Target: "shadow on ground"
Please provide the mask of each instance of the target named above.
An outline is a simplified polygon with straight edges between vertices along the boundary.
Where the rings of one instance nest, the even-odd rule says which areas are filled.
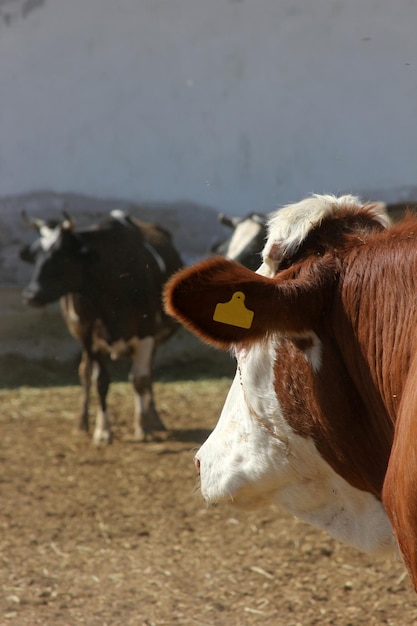
[[[75,385],[79,384],[78,371],[79,357],[66,361],[54,359],[30,360],[19,354],[9,354],[0,357],[0,389],[11,389],[23,386],[44,387]],[[230,378],[234,375],[235,367],[235,360],[228,354],[218,352],[214,357],[187,361],[179,359],[176,363],[169,366],[160,366],[155,369],[154,378],[156,382],[172,382],[186,380],[201,380],[226,377]],[[129,358],[114,362],[109,359],[108,364],[112,382],[124,382],[128,380],[130,365]]]

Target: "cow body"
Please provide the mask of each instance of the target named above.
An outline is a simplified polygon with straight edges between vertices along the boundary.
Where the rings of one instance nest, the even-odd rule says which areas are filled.
[[[277,212],[270,221],[263,263],[256,274],[224,259],[212,259],[185,270],[171,280],[166,291],[166,309],[204,340],[219,347],[236,350],[238,370],[217,426],[196,455],[202,493],[209,502],[231,500],[235,504],[254,506],[277,502],[297,516],[362,549],[379,552],[388,550],[395,545],[394,534],[415,586],[417,582],[417,515],[416,392],[417,360],[415,329],[417,322],[417,219],[409,216],[390,228],[381,207],[364,206],[354,197],[317,196]],[[217,303],[230,303],[235,292],[243,293],[244,306],[254,314],[250,328],[243,328],[231,317],[219,322],[212,318]]]
[[[32,306],[43,306],[59,299],[64,319],[71,334],[82,344],[82,354],[79,372],[84,394],[79,425],[81,430],[89,431],[88,411],[91,381],[96,381],[100,405],[97,415],[93,439],[96,444],[106,444],[112,440],[106,400],[110,382],[104,354],[109,353],[113,359],[127,354],[132,359],[131,378],[135,392],[134,433],[136,439],[141,440],[164,428],[155,406],[152,385],[152,365],[156,348],[176,330],[177,324],[164,313],[160,294],[164,283],[171,274],[182,266],[181,260],[172,243],[170,235],[158,226],[142,222],[116,212],[109,220],[100,225],[79,231],[74,230],[69,220],[50,226],[43,222],[34,223],[40,234],[39,240],[21,252],[22,258],[35,263],[32,279],[23,294],[24,300]]]

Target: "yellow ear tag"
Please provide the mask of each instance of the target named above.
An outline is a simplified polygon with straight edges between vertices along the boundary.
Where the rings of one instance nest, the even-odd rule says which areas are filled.
[[[246,308],[244,303],[245,295],[242,291],[237,291],[232,296],[231,301],[224,303],[217,303],[213,317],[214,321],[247,329],[251,327],[254,315],[254,312]]]

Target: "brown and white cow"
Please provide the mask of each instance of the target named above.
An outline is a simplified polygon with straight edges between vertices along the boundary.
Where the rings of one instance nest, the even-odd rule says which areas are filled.
[[[276,502],[296,516],[329,532],[333,536],[364,551],[385,553],[395,548],[397,542],[415,587],[417,583],[417,349],[417,218],[410,216],[388,228],[388,219],[381,205],[365,206],[355,197],[315,196],[280,210],[271,218],[263,263],[256,274],[225,258],[208,259],[175,275],[165,290],[166,309],[205,341],[220,348],[234,350],[237,358],[237,372],[216,428],[195,456],[203,495],[208,502],[231,501],[236,505],[254,507]]]
[[[135,439],[142,440],[165,428],[155,406],[152,381],[153,360],[157,347],[175,332],[179,325],[164,312],[162,304],[162,288],[167,279],[183,265],[169,233],[158,225],[137,220],[119,211],[114,211],[103,223],[81,230],[75,229],[68,215],[63,221],[30,220],[40,236],[35,242],[21,250],[21,259],[35,264],[32,278],[23,293],[24,302],[32,306],[44,306],[59,299],[64,319],[70,332],[82,345],[82,357],[79,369],[80,380],[83,388],[83,398],[79,428],[87,432],[89,428],[89,403],[91,380],[95,380],[100,404],[95,423],[93,442],[98,445],[109,444],[112,436],[107,407],[107,397],[110,381],[105,358],[106,352],[114,359],[125,355],[131,358],[132,364],[130,376],[135,394],[135,405],[133,421]]]

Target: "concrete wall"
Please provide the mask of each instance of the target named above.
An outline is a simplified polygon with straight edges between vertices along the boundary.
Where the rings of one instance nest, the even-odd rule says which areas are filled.
[[[184,0],[4,0],[0,1],[0,196],[43,190],[80,193],[104,198],[115,197],[136,201],[190,201],[233,213],[269,209],[310,193],[371,190],[384,200],[400,193],[411,195],[416,185],[417,107],[417,2],[411,0]]]
[[[109,208],[141,205],[141,216],[169,225],[187,263],[206,254],[211,243],[225,232],[216,223],[216,210],[241,215],[251,210],[268,211],[313,192],[363,192],[366,197],[391,201],[417,198],[416,154],[417,150],[417,1],[407,0],[161,0],[0,0],[0,352],[18,349],[40,356],[46,353],[62,354],[57,308],[36,312],[22,308],[20,292],[30,273],[17,259],[18,246],[30,237],[20,218],[20,208],[45,217],[60,211],[64,203],[78,221],[93,221]],[[48,343],[43,332],[51,323]]]

